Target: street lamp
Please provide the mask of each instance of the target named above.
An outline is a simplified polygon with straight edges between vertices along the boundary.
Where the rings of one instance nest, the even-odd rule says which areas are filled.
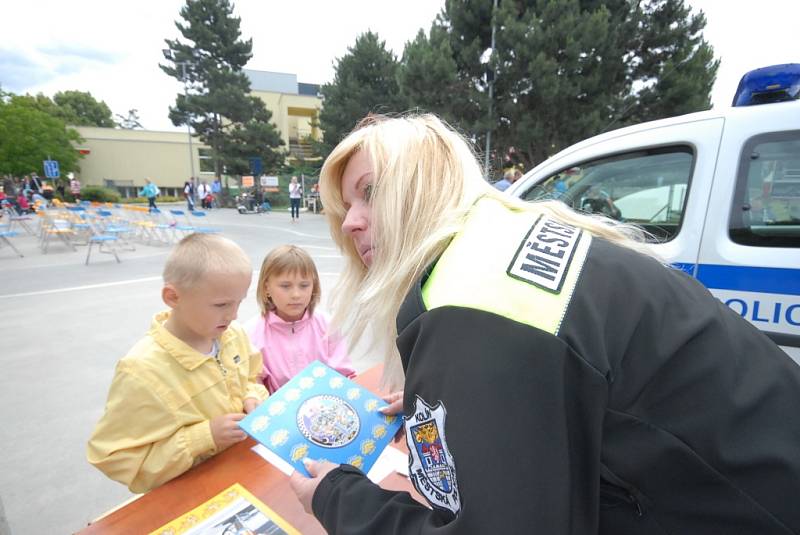
[[[184,93],[185,97],[188,97],[188,88],[187,67],[195,66],[195,63],[191,61],[175,61],[172,50],[168,49],[164,49],[163,52],[165,58],[173,62],[176,68],[181,67],[181,79],[184,85]],[[190,165],[191,177],[195,177],[191,127],[190,116],[187,116],[187,130],[189,146]]]

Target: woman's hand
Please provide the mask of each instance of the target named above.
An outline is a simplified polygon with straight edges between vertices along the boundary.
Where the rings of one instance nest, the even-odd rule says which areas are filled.
[[[313,514],[312,507],[312,502],[314,494],[321,480],[332,470],[339,466],[326,461],[314,461],[310,459],[304,459],[304,466],[312,477],[305,477],[296,469],[290,478],[290,484],[292,489],[298,498],[304,509],[309,514]]]
[[[400,390],[389,394],[381,398],[390,405],[387,406],[380,409],[380,413],[387,415],[395,415],[402,412],[403,408],[403,401],[404,391]]]
[[[385,415],[396,415],[402,413],[403,409],[403,405],[404,391],[400,390],[389,394],[381,398],[389,404],[389,405],[380,409],[378,411]],[[402,424],[393,438],[393,442],[399,442],[404,434],[404,428]]]

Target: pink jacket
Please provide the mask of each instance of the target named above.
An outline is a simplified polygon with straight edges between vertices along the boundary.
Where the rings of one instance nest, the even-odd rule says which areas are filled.
[[[322,313],[317,312],[311,316],[306,312],[302,319],[294,322],[286,322],[272,312],[266,318],[260,315],[250,319],[244,326],[253,345],[261,352],[264,364],[262,382],[271,393],[279,388],[314,360],[318,360],[348,377],[352,377],[355,373],[348,355],[346,344],[342,338],[334,335],[328,337],[328,322]]]

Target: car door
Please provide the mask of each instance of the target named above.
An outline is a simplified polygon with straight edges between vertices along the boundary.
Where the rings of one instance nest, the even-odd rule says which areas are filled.
[[[697,277],[722,301],[767,334],[800,364],[800,127],[800,101],[752,107],[729,116],[720,147],[720,159],[712,186],[711,199],[701,243]]]
[[[561,152],[536,168],[510,190],[511,194],[530,201],[545,198],[556,198],[579,210],[599,213],[624,221],[638,224],[651,234],[651,246],[666,260],[695,275],[702,231],[724,118],[707,114],[690,115],[623,129],[590,139]]]

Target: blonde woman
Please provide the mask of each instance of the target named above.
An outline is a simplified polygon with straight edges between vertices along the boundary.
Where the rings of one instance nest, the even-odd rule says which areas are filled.
[[[709,294],[699,283],[648,254],[633,228],[605,219],[580,215],[555,202],[528,204],[509,198],[486,183],[466,141],[432,115],[370,120],[352,133],[331,153],[321,173],[321,193],[334,237],[347,262],[334,302],[334,322],[349,327],[354,343],[369,326],[385,353],[386,382],[404,390],[389,412],[403,410],[411,480],[430,508],[418,503],[407,494],[382,490],[351,466],[308,460],[309,479],[295,473],[291,483],[302,504],[332,533],[409,533],[682,534],[800,534],[800,453],[800,369],[774,343]]]

